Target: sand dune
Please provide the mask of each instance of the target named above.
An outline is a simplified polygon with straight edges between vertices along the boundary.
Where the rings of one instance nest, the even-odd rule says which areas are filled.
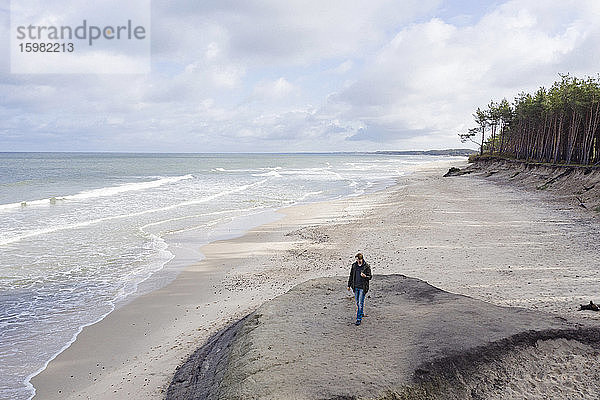
[[[167,394],[167,399],[288,399],[379,398],[398,399],[535,398],[544,395],[553,395],[557,398],[592,398],[600,393],[600,382],[594,366],[600,351],[600,329],[582,326],[548,314],[512,307],[500,307],[467,297],[444,292],[422,281],[400,275],[374,275],[371,285],[373,294],[367,299],[368,316],[361,326],[353,326],[353,301],[343,294],[346,277],[321,278],[302,283],[283,295],[262,305],[257,310],[216,337],[189,359],[177,372]]]

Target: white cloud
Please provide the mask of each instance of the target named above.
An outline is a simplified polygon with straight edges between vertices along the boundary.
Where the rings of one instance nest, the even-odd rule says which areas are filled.
[[[578,58],[578,73],[594,74],[598,65],[576,55],[586,39],[598,34],[598,13],[590,15],[588,7],[580,7],[574,1],[564,5],[557,2],[509,1],[471,26],[457,27],[435,18],[423,23],[413,24],[401,30],[378,54],[374,61],[366,66],[365,71],[353,84],[339,92],[334,99],[352,106],[343,114],[347,120],[355,116],[368,127],[358,135],[364,139],[394,141],[401,143],[404,139],[422,135],[426,132],[436,133],[453,132],[463,129],[471,123],[471,114],[476,106],[485,106],[491,98],[512,97],[522,90],[531,90],[543,85],[548,85],[558,78],[558,73],[569,71],[568,65]],[[570,10],[571,20],[561,19],[566,8]]]
[[[255,87],[253,92],[253,96],[258,99],[279,100],[289,95],[295,90],[294,86],[290,83],[289,83],[285,78],[281,77],[274,81],[267,81],[259,82]]]
[[[351,60],[346,60],[340,64],[335,68],[331,70],[333,73],[340,74],[344,74],[351,70],[353,68],[354,64]]]
[[[473,109],[490,101],[552,83],[562,71],[580,76],[598,72],[600,31],[600,2],[593,0],[536,2],[532,0],[509,1],[476,16],[466,8],[452,10],[446,1],[443,18],[435,11],[442,1],[432,0],[399,2],[390,0],[317,2],[264,0],[206,2],[157,0],[153,2],[152,37],[153,62],[151,75],[12,75],[0,72],[0,149],[17,150],[229,151],[334,150],[451,147],[460,146],[455,132],[471,126]],[[0,31],[8,31],[6,17],[0,25]]]
[[[357,52],[376,48],[386,37],[386,32],[434,9],[442,0],[408,0],[400,2],[393,0],[375,0],[367,2],[360,0],[307,1],[303,0],[252,0],[241,2],[224,1],[199,3],[192,0],[182,1],[175,3],[164,0],[155,2],[156,13],[163,14],[167,17],[157,21],[158,36],[166,35],[172,38],[165,44],[163,40],[158,52],[172,53],[181,49],[188,50],[207,41],[216,43],[232,60],[243,61],[256,65],[280,65],[297,64],[304,65],[327,58],[347,56],[356,56]],[[206,34],[197,35],[199,28]]]

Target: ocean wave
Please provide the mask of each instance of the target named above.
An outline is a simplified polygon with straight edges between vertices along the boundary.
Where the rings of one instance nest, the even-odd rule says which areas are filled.
[[[123,214],[68,224],[33,230],[16,236],[5,238],[0,238],[0,245],[6,245],[18,242],[22,240],[37,236],[56,232],[64,230],[80,228],[112,220],[134,217],[164,211],[170,210],[185,206],[205,203],[227,195],[246,190],[266,183],[271,178],[267,178],[251,184],[243,185],[233,189],[220,192],[214,194],[200,199],[191,200],[163,207],[146,210],[134,213]]]
[[[33,372],[26,376],[22,383],[25,389],[29,394],[28,400],[34,399],[36,393],[36,389],[30,381],[36,376],[45,370],[51,362],[74,343],[81,332],[87,327],[95,324],[101,321],[115,310],[117,303],[136,293],[140,285],[151,277],[155,273],[164,267],[170,261],[174,258],[174,254],[168,250],[168,244],[161,238],[155,235],[148,234],[153,246],[157,252],[157,260],[158,266],[151,270],[145,271],[145,275],[137,280],[132,281],[127,285],[121,288],[112,300],[107,302],[108,310],[90,321],[85,322],[76,327],[76,330],[62,347],[43,362],[42,366]]]
[[[59,196],[44,199],[29,201],[24,201],[16,203],[0,204],[0,211],[7,211],[30,206],[51,205],[61,201],[80,200],[84,200],[102,197],[108,197],[125,192],[134,191],[145,190],[193,178],[193,175],[187,173],[187,175],[171,177],[164,177],[155,180],[149,181],[128,183],[120,185],[89,190],[78,193],[73,195]]]
[[[344,179],[339,173],[334,171],[329,167],[306,168],[300,169],[290,169],[284,170],[279,167],[267,168],[267,172],[252,175],[256,177],[282,177],[286,176],[298,178],[299,179],[328,181],[337,180],[343,181]]]
[[[273,170],[265,173],[258,174],[254,174],[251,176],[260,177],[279,177],[283,176],[279,173]]]
[[[158,226],[173,222],[203,217],[227,214],[237,213],[241,213],[249,211],[263,210],[267,208],[263,206],[258,206],[252,207],[238,209],[238,208],[224,210],[206,213],[197,214],[180,217],[171,218],[155,222],[149,223],[139,228],[143,231],[150,227],[154,226]]]
[[[312,196],[316,196],[320,194],[324,193],[324,191],[312,191],[314,192],[309,192],[305,194],[297,200],[297,203],[300,203],[304,201]]]
[[[278,167],[263,167],[252,169],[227,169],[220,167],[213,168],[212,167],[211,172],[253,172],[272,171],[276,171],[284,169],[280,166],[276,166]]]
[[[219,167],[217,168],[213,168],[212,167],[211,172],[258,172],[262,170],[262,168],[254,169],[227,169]]]

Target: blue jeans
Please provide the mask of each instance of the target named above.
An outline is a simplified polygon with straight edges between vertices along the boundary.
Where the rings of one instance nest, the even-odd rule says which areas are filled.
[[[354,290],[356,303],[358,308],[357,313],[357,321],[361,321],[363,316],[363,312],[365,295],[364,289],[356,288]]]

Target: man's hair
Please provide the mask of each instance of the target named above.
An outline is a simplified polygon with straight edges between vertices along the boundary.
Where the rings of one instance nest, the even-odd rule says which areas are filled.
[[[357,253],[355,257],[359,259],[359,260],[363,260],[363,256],[362,253]]]

